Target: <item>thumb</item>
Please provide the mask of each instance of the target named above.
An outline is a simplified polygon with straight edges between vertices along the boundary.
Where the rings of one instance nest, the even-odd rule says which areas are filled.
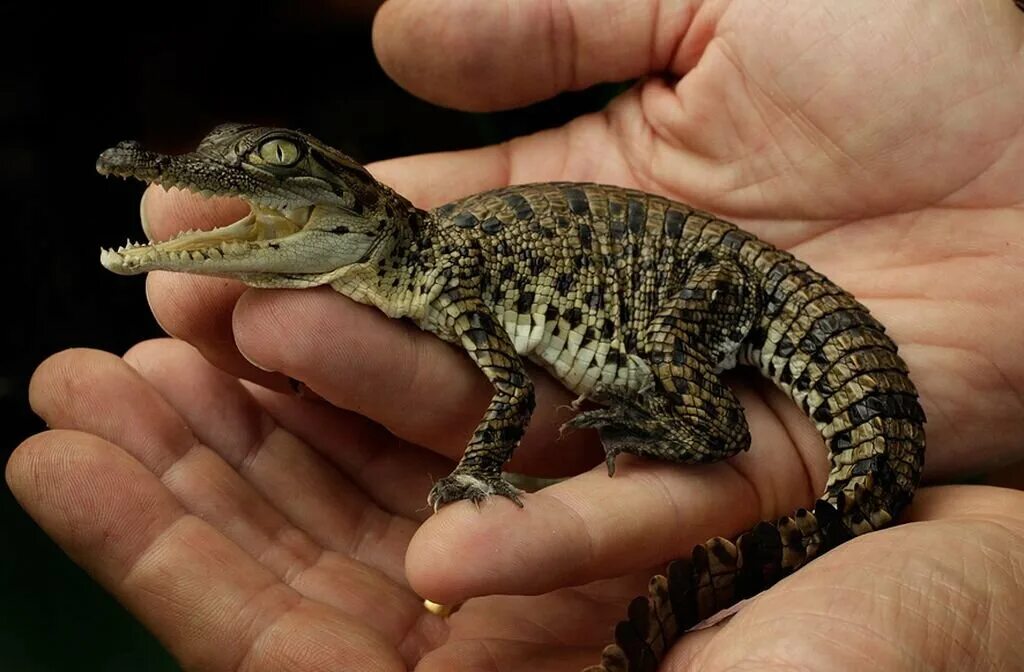
[[[390,0],[381,7],[374,22],[373,43],[382,68],[399,84],[417,96],[439,104],[474,111],[512,108],[551,97],[562,91],[581,89],[596,83],[623,81],[655,72],[682,73],[679,48],[696,12],[696,2],[670,3],[647,0],[588,0],[583,2],[568,0]]]

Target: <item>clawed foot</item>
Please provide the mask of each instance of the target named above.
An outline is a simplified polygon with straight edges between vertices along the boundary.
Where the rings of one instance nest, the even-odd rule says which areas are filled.
[[[519,506],[523,506],[520,496],[523,492],[499,476],[479,476],[456,471],[451,474],[437,481],[434,485],[427,499],[428,505],[436,512],[443,506],[449,503],[464,500],[468,500],[478,505],[485,499],[491,496],[502,496],[509,499]]]
[[[616,457],[622,453],[682,463],[702,463],[716,461],[737,451],[727,449],[718,437],[692,432],[687,424],[674,416],[662,397],[649,394],[639,394],[628,397],[606,397],[607,407],[580,413],[564,424],[562,428],[585,428],[598,430],[606,456],[606,463],[609,475],[614,475]]]
[[[589,401],[603,405],[610,405],[619,398],[614,392],[614,388],[598,382],[585,394],[580,394],[578,397],[563,408],[567,408],[575,413],[579,413],[584,404]],[[564,432],[569,423],[561,426],[560,435]]]
[[[615,474],[615,459],[619,453],[643,454],[661,440],[658,435],[659,427],[654,417],[642,406],[632,399],[606,397],[601,401],[612,404],[608,407],[579,413],[562,426],[562,431],[568,428],[598,429],[605,452],[607,469],[610,476]]]

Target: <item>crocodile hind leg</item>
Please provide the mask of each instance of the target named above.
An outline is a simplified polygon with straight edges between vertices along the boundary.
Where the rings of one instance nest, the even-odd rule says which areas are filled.
[[[649,364],[656,379],[652,389],[629,397],[614,390],[606,391],[597,399],[608,407],[580,413],[566,423],[565,427],[597,429],[604,447],[609,474],[614,475],[616,457],[622,453],[689,464],[715,462],[749,448],[750,438],[741,406],[731,391],[717,380],[711,365],[694,357],[684,359],[677,356],[675,361],[659,361],[656,354]]]
[[[723,459],[749,447],[750,437],[740,404],[731,391],[719,379],[718,372],[733,365],[736,351],[752,325],[758,312],[754,297],[747,290],[745,274],[733,262],[721,261],[699,268],[690,274],[682,288],[651,321],[643,336],[641,357],[649,364],[655,384],[642,391],[606,389],[592,397],[607,407],[581,413],[566,423],[566,427],[598,429],[606,454],[609,473],[613,475],[616,455],[625,453],[684,463],[706,463]]]
[[[650,323],[644,335],[642,356],[655,376],[652,388],[631,394],[603,390],[598,401],[609,406],[577,415],[567,425],[598,428],[605,449],[609,473],[613,473],[615,457],[622,452],[683,463],[705,463],[722,459],[749,447],[750,435],[739,401],[719,379],[719,372],[734,365],[735,352],[761,313],[755,293],[748,291],[745,273],[727,260],[696,269],[682,288]],[[654,672],[670,646],[692,625],[730,604],[762,580],[739,575],[741,552],[730,540],[715,539],[697,547],[689,560],[674,562],[666,576],[652,578],[648,596],[636,598],[629,606],[627,619],[616,626],[614,644],[605,648],[601,665],[590,669],[602,672]],[[742,542],[753,567],[778,566],[773,554],[781,552],[779,532],[770,527],[758,530]],[[802,518],[792,526],[803,524],[809,533],[814,526]]]

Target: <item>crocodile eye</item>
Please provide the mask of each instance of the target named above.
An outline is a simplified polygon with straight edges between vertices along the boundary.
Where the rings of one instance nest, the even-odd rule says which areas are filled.
[[[297,146],[292,142],[288,140],[279,138],[275,138],[267,141],[260,146],[259,153],[261,158],[270,165],[285,167],[293,165],[300,159],[300,152]]]

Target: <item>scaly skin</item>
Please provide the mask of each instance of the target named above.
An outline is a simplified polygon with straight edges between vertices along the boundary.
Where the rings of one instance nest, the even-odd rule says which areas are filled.
[[[534,407],[533,386],[523,367],[524,357],[541,365],[570,389],[605,406],[576,415],[566,426],[599,430],[611,475],[620,452],[686,463],[710,463],[749,448],[750,439],[742,408],[718,375],[739,363],[757,367],[805,410],[825,439],[832,465],[825,492],[810,510],[761,524],[735,541],[713,538],[651,580],[649,596],[634,599],[595,671],[654,670],[669,646],[694,624],[769,586],[843,540],[888,525],[911,499],[924,462],[924,418],[905,366],[884,330],[853,297],[796,259],[711,214],[646,193],[603,185],[562,183],[524,185],[478,194],[425,213],[376,181],[356,162],[303,133],[229,124],[215,129],[191,155],[161,156],[126,142],[101,154],[99,171],[214,194],[238,196],[251,204],[254,212],[235,224],[208,232],[189,232],[167,242],[103,251],[100,261],[112,271],[128,275],[157,269],[237,278],[255,287],[311,287],[325,284],[392,317],[402,317],[466,350],[496,391],[457,468],[433,487],[427,501],[435,508],[454,501],[501,495],[521,504],[519,493],[500,473],[521,439]]]

